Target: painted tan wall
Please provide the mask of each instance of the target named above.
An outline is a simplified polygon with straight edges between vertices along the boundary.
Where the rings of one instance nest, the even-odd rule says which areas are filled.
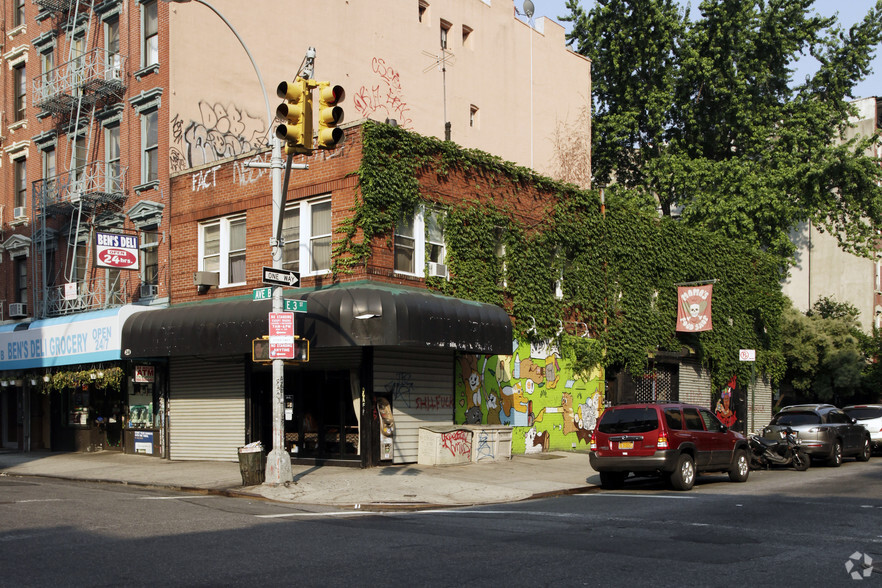
[[[809,309],[823,296],[834,298],[838,301],[852,304],[860,311],[859,320],[864,331],[871,334],[874,322],[876,299],[876,291],[882,289],[877,281],[877,270],[875,261],[847,253],[841,250],[835,237],[827,233],[821,233],[813,227],[803,224],[793,233],[793,241],[797,246],[796,265],[790,271],[790,275],[783,285],[782,290],[793,302],[795,307],[803,312]],[[876,123],[876,98],[867,98],[854,102],[859,112],[856,127],[849,130],[847,136],[852,137],[858,134],[866,136],[875,131]]]
[[[253,54],[263,76],[273,113],[279,101],[274,92],[278,82],[294,78],[308,46],[316,47],[315,79],[331,81],[346,88],[345,120],[393,118],[411,131],[443,138],[445,100],[454,142],[466,147],[477,148],[524,165],[549,174],[554,156],[551,137],[559,123],[574,123],[590,99],[590,61],[565,48],[564,28],[549,19],[536,18],[534,30],[515,18],[513,0],[432,0],[422,23],[418,21],[418,0],[300,0],[283,2],[267,0],[212,0],[212,4],[233,24]],[[267,136],[266,109],[253,68],[231,31],[204,4],[170,4],[171,91],[168,96],[171,124],[171,171],[207,163],[221,151],[230,156]],[[440,52],[440,19],[451,23],[448,46],[452,54],[443,75],[435,61]],[[469,127],[470,105],[478,107],[477,125]],[[461,26],[473,29],[464,46]],[[532,61],[532,154],[531,149],[531,57]],[[214,148],[201,149],[201,141]]]

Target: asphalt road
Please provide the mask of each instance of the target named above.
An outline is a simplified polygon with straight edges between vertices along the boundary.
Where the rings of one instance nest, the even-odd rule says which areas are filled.
[[[78,483],[38,478],[0,477],[0,586],[240,586],[244,585],[333,586],[815,586],[856,585],[845,565],[853,554],[861,554],[850,570],[859,572],[866,555],[882,565],[882,457],[866,463],[847,462],[840,468],[814,467],[803,473],[790,470],[753,472],[747,484],[728,483],[726,476],[703,477],[691,492],[676,493],[653,481],[630,481],[623,490],[473,508],[390,513],[342,511],[237,498],[147,490],[118,485]],[[878,571],[857,585],[882,585],[882,568]]]

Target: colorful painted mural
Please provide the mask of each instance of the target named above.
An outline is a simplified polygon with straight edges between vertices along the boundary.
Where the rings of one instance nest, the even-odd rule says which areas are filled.
[[[603,378],[601,370],[594,370],[587,379],[576,375],[562,358],[558,348],[550,343],[531,344],[514,341],[511,356],[460,355],[456,368],[455,413],[455,424],[500,424],[513,426],[512,437],[512,453],[535,453],[552,450],[587,449],[591,433],[603,407]]]

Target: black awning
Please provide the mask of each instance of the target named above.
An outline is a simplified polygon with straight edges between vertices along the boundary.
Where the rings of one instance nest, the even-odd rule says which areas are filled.
[[[511,352],[512,332],[510,319],[504,310],[496,306],[443,296],[426,291],[370,284],[366,285],[332,287],[288,297],[307,301],[307,313],[295,313],[295,334],[309,339],[312,348],[364,346],[397,346],[452,349],[468,353],[507,354]],[[195,355],[237,355],[251,353],[251,340],[268,334],[268,314],[271,310],[271,301],[236,300],[185,305],[135,314],[127,319],[123,328],[121,345],[123,358],[138,358]]]

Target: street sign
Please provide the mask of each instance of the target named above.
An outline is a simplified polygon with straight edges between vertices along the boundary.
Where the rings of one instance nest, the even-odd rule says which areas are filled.
[[[756,362],[756,349],[741,349],[739,352],[739,360],[741,361]]]
[[[299,273],[294,271],[263,266],[262,271],[262,282],[266,284],[292,287],[299,285]]]
[[[272,287],[264,287],[262,288],[257,288],[253,289],[253,301],[268,300],[272,298]]]
[[[306,313],[307,311],[307,301],[303,300],[283,299],[284,308],[283,309],[284,311]]]
[[[295,356],[294,339],[294,314],[289,312],[270,312],[269,317],[269,359],[293,359]]]

